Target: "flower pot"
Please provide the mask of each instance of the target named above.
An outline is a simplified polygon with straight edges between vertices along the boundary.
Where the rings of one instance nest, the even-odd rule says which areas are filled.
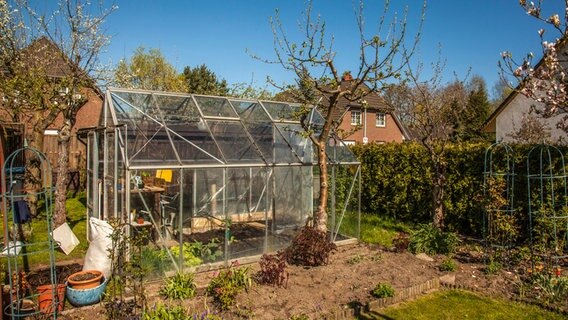
[[[32,316],[35,312],[35,304],[32,300],[28,299],[21,299],[14,302],[10,305],[6,306],[4,310],[4,314],[10,319],[26,319]]]
[[[54,312],[53,308],[54,304],[57,304],[57,312],[62,312],[64,305],[65,291],[66,285],[62,284],[53,285],[49,284],[47,285],[42,285],[37,287],[39,308],[41,312],[45,314],[50,314]],[[53,300],[55,297],[55,303]]]
[[[77,307],[91,305],[99,302],[103,296],[107,283],[108,283],[105,277],[104,281],[96,287],[88,289],[76,289],[69,286],[66,287],[66,295],[67,299],[72,305]]]
[[[84,270],[73,274],[68,277],[68,285],[75,289],[88,289],[96,287],[100,285],[103,278],[102,272],[98,270]]]

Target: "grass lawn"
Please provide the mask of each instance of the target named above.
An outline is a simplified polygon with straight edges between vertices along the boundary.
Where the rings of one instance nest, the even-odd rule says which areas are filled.
[[[360,241],[367,243],[378,244],[388,248],[393,246],[393,239],[397,234],[399,232],[409,232],[411,228],[403,223],[383,218],[375,214],[369,214],[361,213],[361,230]],[[356,237],[357,223],[357,213],[346,213],[341,223],[340,234],[352,236]]]
[[[532,319],[546,319],[555,320],[566,319],[565,316],[544,310],[535,306],[531,306],[512,302],[504,300],[496,300],[465,291],[453,290],[449,291],[441,291],[425,296],[413,301],[403,303],[399,305],[386,308],[379,312],[369,313],[364,315],[359,319],[449,319]]]
[[[68,255],[65,255],[60,249],[56,249],[55,256],[56,262],[78,258],[84,258],[88,247],[86,235],[86,199],[84,193],[78,193],[75,198],[68,198],[66,205],[68,214],[67,222],[81,243]],[[32,219],[31,226],[31,238],[27,240],[30,243],[46,241],[48,236],[46,232],[45,221],[45,216],[43,213],[37,218]],[[40,266],[49,264],[49,251],[43,251],[28,255],[28,263],[31,269]],[[3,256],[0,260],[0,265],[6,264],[5,259]],[[0,228],[3,224],[3,217],[0,222]],[[29,248],[33,250],[33,245]]]

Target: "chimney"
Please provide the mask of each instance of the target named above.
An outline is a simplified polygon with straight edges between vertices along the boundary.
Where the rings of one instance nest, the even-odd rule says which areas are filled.
[[[350,71],[345,71],[342,76],[342,81],[349,81],[353,80],[352,76]]]

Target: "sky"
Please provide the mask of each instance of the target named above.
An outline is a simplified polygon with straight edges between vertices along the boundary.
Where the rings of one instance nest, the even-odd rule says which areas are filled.
[[[302,0],[218,0],[200,1],[114,0],[119,9],[110,15],[104,25],[105,31],[111,38],[110,43],[101,57],[102,62],[116,64],[122,59],[129,59],[137,47],[158,48],[169,62],[181,72],[185,66],[193,67],[204,64],[230,84],[239,83],[251,83],[258,87],[266,87],[266,77],[270,76],[278,83],[292,83],[293,74],[284,70],[281,66],[269,64],[253,59],[251,53],[269,60],[275,57],[270,19],[278,9],[283,26],[290,39],[301,43],[298,25],[303,19],[306,3]],[[468,75],[480,75],[486,80],[489,92],[499,78],[499,69],[497,64],[503,51],[509,51],[519,60],[531,51],[539,58],[541,48],[537,31],[545,25],[527,15],[519,5],[519,0],[429,0],[427,6],[418,53],[415,57],[415,63],[419,61],[424,64],[423,76],[428,77],[431,63],[441,58],[446,61],[444,80],[464,79]],[[358,64],[356,17],[352,0],[314,0],[312,12],[320,15],[326,23],[328,36],[333,35],[337,64],[340,71],[356,70]],[[387,20],[395,13],[401,19],[407,7],[407,31],[410,39],[417,33],[422,6],[422,0],[392,0]],[[379,19],[383,12],[384,0],[366,0],[365,5],[365,26],[368,34],[376,33]],[[547,31],[548,38],[552,40],[559,34]],[[545,4],[560,1],[544,0]]]

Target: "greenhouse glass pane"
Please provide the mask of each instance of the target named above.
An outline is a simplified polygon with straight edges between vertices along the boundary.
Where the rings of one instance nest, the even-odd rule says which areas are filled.
[[[237,111],[247,130],[260,150],[266,160],[271,163],[273,162],[273,147],[272,143],[273,139],[273,129],[270,118],[266,113],[259,103],[255,102],[231,100],[231,102]]]
[[[166,125],[181,124],[195,124],[199,122],[201,118],[198,110],[193,101],[190,97],[181,98],[176,101],[175,107],[171,106],[166,107],[159,105],[163,115],[164,121]],[[173,98],[179,98],[178,96]]]
[[[129,160],[131,165],[175,165],[179,163],[164,127],[158,124],[151,122],[141,124],[136,128],[128,128],[127,143]]]
[[[195,99],[204,116],[222,117],[239,118],[235,112],[226,98],[214,97],[198,96],[194,96]]]
[[[262,163],[263,161],[255,146],[250,140],[245,131],[244,128],[239,121],[231,121],[207,120],[207,123],[227,163],[244,163],[248,162],[255,163]]]
[[[180,158],[182,164],[188,164],[188,165],[197,163],[204,164],[220,164],[223,158],[220,151],[207,129],[204,120],[203,122],[180,124],[171,124],[167,127],[171,130],[170,135]]]
[[[358,163],[359,161],[348,146],[341,140],[337,138],[330,138],[327,149],[327,155],[330,162],[337,163]]]
[[[143,115],[155,115],[156,111],[153,107],[154,105],[151,94],[147,93],[136,93],[128,92],[112,91],[113,100],[113,104],[116,104],[115,108],[118,118],[118,113],[122,113],[129,118],[137,118]],[[140,113],[142,114],[135,114]]]
[[[270,118],[258,102],[247,101],[231,100],[232,105],[233,105],[242,121],[249,123],[257,123],[261,122],[263,123],[267,123],[271,122]]]
[[[274,121],[282,121],[280,120],[289,121],[298,121],[299,114],[297,112],[297,108],[292,108],[289,104],[285,103],[272,102],[262,101],[262,103]]]
[[[293,158],[297,159],[292,162],[296,162],[298,161],[306,163],[307,162],[311,163],[312,148],[312,144],[310,140],[302,136],[303,128],[298,124],[276,124],[278,133],[276,136],[275,142],[276,162],[286,162],[280,159],[286,159],[285,155],[291,152],[291,147],[296,154]],[[290,151],[285,150],[286,148]]]

